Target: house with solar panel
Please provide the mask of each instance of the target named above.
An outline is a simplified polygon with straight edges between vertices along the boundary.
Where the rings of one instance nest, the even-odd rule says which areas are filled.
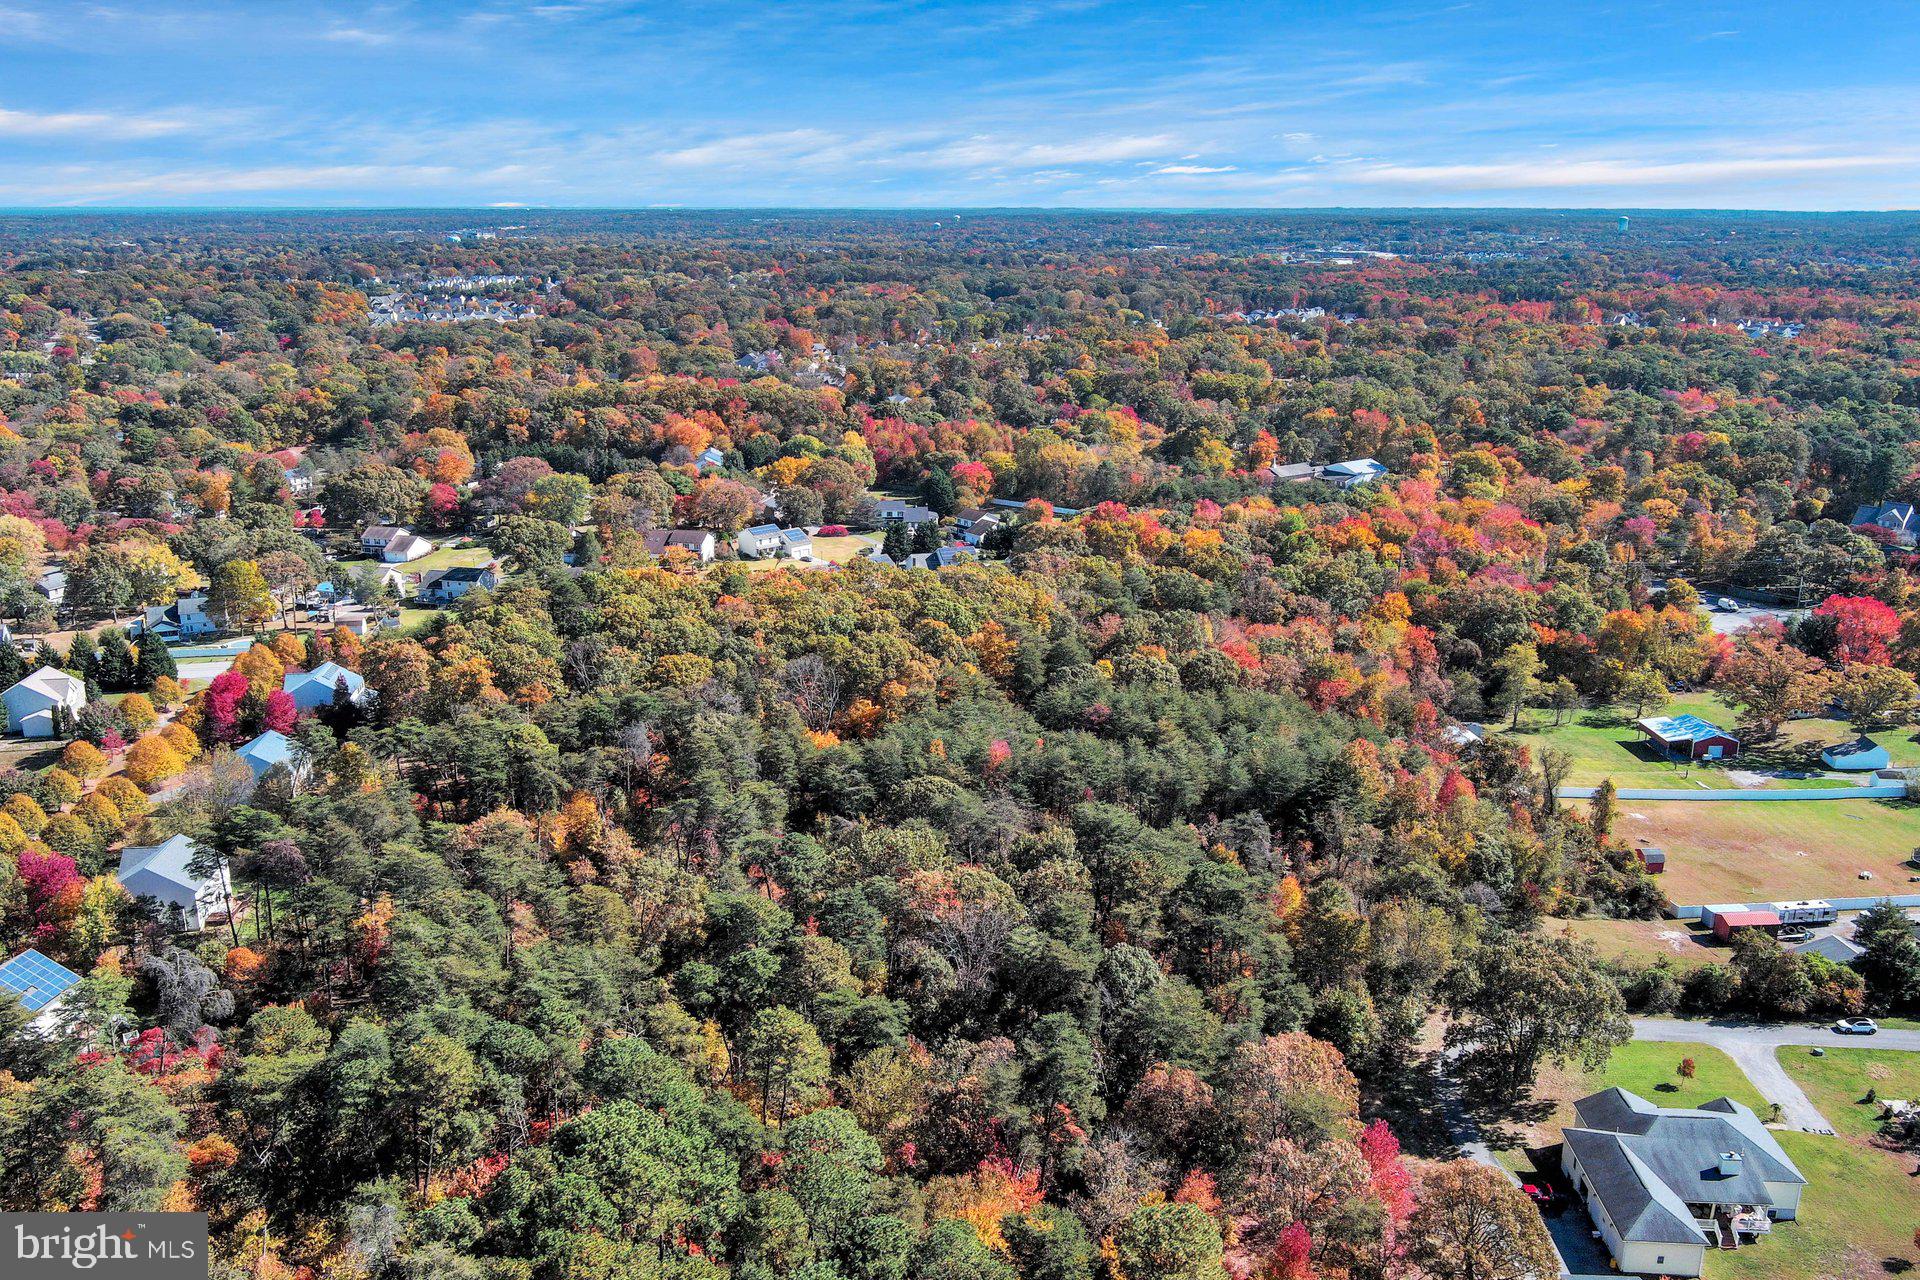
[[[0,964],[0,991],[10,992],[33,1017],[30,1028],[43,1035],[50,1033],[56,1025],[60,1007],[69,991],[81,981],[78,975],[34,950],[30,949]]]
[[[156,846],[125,848],[116,877],[131,897],[153,899],[161,919],[179,932],[203,930],[210,916],[223,909],[231,891],[225,864],[217,860],[211,868],[197,872],[192,867],[201,852],[194,841],[183,835],[176,835]]]
[[[1728,760],[1738,757],[1741,743],[1736,736],[1696,715],[1685,714],[1676,716],[1656,716],[1643,718],[1635,722],[1635,727],[1669,759]]]
[[[1619,1272],[1676,1277],[1701,1276],[1708,1249],[1734,1249],[1765,1239],[1775,1221],[1795,1219],[1807,1179],[1752,1110],[1724,1096],[1694,1109],[1662,1109],[1626,1089],[1614,1087],[1575,1102],[1576,1123],[1563,1132],[1561,1166],[1577,1197],[1584,1203]]]

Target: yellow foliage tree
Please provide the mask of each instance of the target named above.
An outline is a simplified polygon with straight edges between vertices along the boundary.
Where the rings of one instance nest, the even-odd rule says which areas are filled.
[[[61,754],[60,767],[78,779],[89,779],[97,777],[104,773],[109,763],[106,755],[99,748],[84,740],[76,739],[68,744]]]

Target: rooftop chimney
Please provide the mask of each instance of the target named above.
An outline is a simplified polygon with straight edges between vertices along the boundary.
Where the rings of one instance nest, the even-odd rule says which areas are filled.
[[[1718,1172],[1721,1177],[1730,1178],[1738,1176],[1742,1169],[1742,1156],[1735,1152],[1721,1152],[1718,1158]]]

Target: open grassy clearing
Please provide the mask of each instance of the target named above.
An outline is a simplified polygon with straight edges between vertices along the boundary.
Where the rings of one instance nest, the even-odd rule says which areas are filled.
[[[1539,927],[1544,934],[1567,934],[1590,944],[1606,960],[1631,960],[1644,963],[1665,958],[1684,969],[1712,963],[1723,963],[1731,959],[1731,949],[1717,944],[1708,930],[1677,920],[1640,921],[1597,918],[1577,919],[1546,918]]]
[[[1777,743],[1749,747],[1739,759],[1727,765],[1686,764],[1662,758],[1634,727],[1631,708],[1610,707],[1572,713],[1557,727],[1551,713],[1535,710],[1523,716],[1518,731],[1492,726],[1539,750],[1552,746],[1568,753],[1573,762],[1566,785],[1591,787],[1611,777],[1617,787],[1725,789],[1762,785],[1779,788],[1825,788],[1848,785],[1845,779],[1779,777],[1763,783],[1748,775],[1779,771],[1817,773],[1826,768],[1819,758],[1820,749],[1858,736],[1843,722],[1818,717],[1784,724]],[[1657,714],[1674,715],[1692,714],[1732,730],[1737,716],[1716,694],[1698,693],[1679,696]],[[1920,767],[1920,742],[1910,730],[1897,730],[1871,735],[1890,751],[1894,765]]]
[[[1910,871],[1901,864],[1920,846],[1920,806],[1901,801],[1850,799],[1790,801],[1621,801],[1613,834],[1630,842],[1665,848],[1668,868],[1659,881],[1670,900],[1681,905],[1907,892]],[[1860,871],[1872,872],[1872,880],[1857,879]]]
[[[1631,1041],[1616,1048],[1603,1068],[1595,1072],[1561,1068],[1550,1064],[1543,1068],[1534,1093],[1534,1105],[1524,1121],[1509,1126],[1503,1160],[1516,1170],[1526,1168],[1526,1149],[1558,1144],[1563,1128],[1574,1121],[1573,1102],[1613,1085],[1626,1088],[1662,1107],[1691,1107],[1727,1095],[1753,1108],[1764,1119],[1770,1108],[1734,1061],[1718,1049],[1702,1044]],[[1696,1072],[1691,1079],[1679,1075],[1680,1063],[1692,1057]]]

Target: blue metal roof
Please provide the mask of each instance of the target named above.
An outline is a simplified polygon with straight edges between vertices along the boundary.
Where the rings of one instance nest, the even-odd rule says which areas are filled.
[[[1636,722],[1642,727],[1662,739],[1668,741],[1693,741],[1714,737],[1734,737],[1724,730],[1696,715],[1684,714],[1676,716],[1648,717]]]
[[[0,965],[0,989],[14,992],[28,1012],[38,1013],[81,980],[78,975],[34,950],[30,949]]]

